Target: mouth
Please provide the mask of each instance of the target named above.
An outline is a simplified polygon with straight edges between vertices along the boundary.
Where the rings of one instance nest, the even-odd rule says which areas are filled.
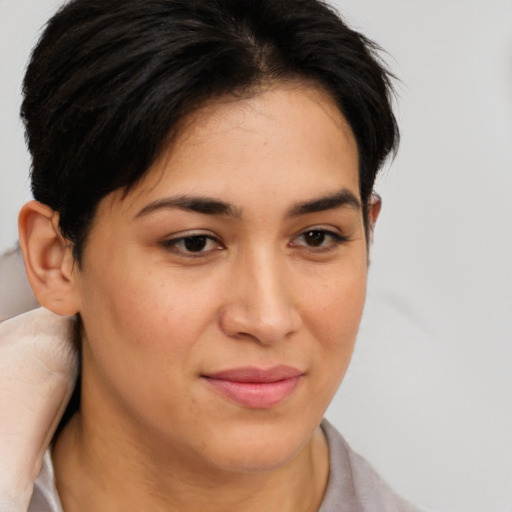
[[[248,408],[261,409],[271,408],[281,403],[293,393],[304,374],[298,369],[288,366],[281,365],[266,369],[261,369],[254,367],[247,367],[235,368],[202,376],[213,389],[232,401]]]

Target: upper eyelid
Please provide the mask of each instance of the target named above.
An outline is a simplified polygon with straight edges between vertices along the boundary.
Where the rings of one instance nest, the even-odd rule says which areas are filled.
[[[217,238],[210,235],[202,234],[195,234],[190,235],[169,237],[160,241],[159,244],[165,250],[175,254],[178,257],[191,259],[200,258],[204,258],[209,256],[218,251],[225,249],[225,245]],[[188,250],[179,246],[180,243],[189,238],[193,238],[196,237],[203,237],[209,239],[210,243],[215,244],[215,248],[205,250],[195,251]]]
[[[223,244],[222,238],[210,231],[198,229],[199,230],[194,230],[170,234],[162,238],[161,242],[166,242],[179,241],[187,238],[191,238],[199,236],[209,238]],[[301,229],[288,237],[293,239],[312,231],[319,231],[327,233],[325,234],[330,234],[336,237],[346,237],[340,229],[332,226],[313,225]]]
[[[191,238],[199,237],[203,237],[223,246],[224,244],[220,238],[214,234],[201,232],[192,232],[194,233],[176,234],[170,235],[161,239],[159,243],[163,245],[171,245],[176,244],[184,240]]]
[[[295,238],[299,236],[303,235],[311,231],[320,231],[328,234],[332,234],[334,236],[345,237],[343,230],[334,226],[330,225],[312,225],[301,229],[291,236],[290,238]]]
[[[196,229],[187,230],[187,231],[172,233],[162,237],[162,241],[172,241],[179,240],[201,236],[219,241],[220,241],[220,237],[214,233],[208,230]]]
[[[320,229],[308,229],[304,231],[303,231],[294,237],[292,238],[294,239],[298,238],[302,236],[306,235],[311,232],[319,232],[323,233],[327,236],[329,236],[338,241],[347,240],[348,240],[348,237],[340,233],[336,232],[332,230]]]

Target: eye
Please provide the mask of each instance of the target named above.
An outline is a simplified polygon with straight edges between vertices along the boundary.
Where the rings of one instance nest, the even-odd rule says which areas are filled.
[[[190,257],[194,257],[206,255],[218,250],[224,249],[224,247],[219,240],[209,235],[203,234],[195,234],[188,236],[182,236],[165,240],[159,243],[166,249],[178,254]]]
[[[294,247],[303,247],[312,250],[328,250],[333,249],[343,243],[348,241],[348,238],[340,234],[333,231],[319,228],[320,229],[309,229],[303,232],[293,239],[290,245]]]
[[[305,232],[302,236],[306,244],[310,246],[315,247],[322,246],[325,242],[328,235],[327,235],[325,231],[315,230]]]

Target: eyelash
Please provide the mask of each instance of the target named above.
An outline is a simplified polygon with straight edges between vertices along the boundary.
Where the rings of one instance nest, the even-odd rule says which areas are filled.
[[[219,239],[211,235],[204,233],[197,233],[161,241],[160,244],[166,249],[179,255],[191,258],[205,257],[215,251],[225,249],[225,247]],[[214,242],[218,246],[214,249],[206,251],[201,250],[197,251],[193,251],[186,247],[180,248],[178,244],[185,244],[188,242],[193,242],[191,243],[204,241],[206,244]]]
[[[292,239],[289,245],[293,247],[302,246],[309,252],[318,253],[323,253],[328,252],[349,241],[349,238],[341,234],[325,228],[310,228],[303,231]],[[320,243],[323,245],[314,246],[303,244],[295,244],[293,241],[312,234],[319,235],[323,238]],[[323,244],[326,238],[330,238],[330,242],[326,244]]]
[[[165,249],[184,257],[193,258],[205,257],[216,251],[222,250],[226,248],[222,242],[217,237],[204,233],[197,233],[161,241],[160,244]],[[323,228],[311,228],[305,230],[294,236],[288,245],[290,247],[297,247],[312,253],[323,253],[331,251],[335,249],[340,245],[349,241],[349,238],[339,233]],[[179,247],[180,244],[186,244],[189,243],[204,243],[205,247],[209,243],[216,243],[216,248],[204,251],[202,246],[198,251],[191,250],[191,247]],[[309,245],[306,243],[296,243],[297,240],[308,235],[320,237],[319,245]],[[326,239],[331,239],[327,244],[324,243]]]

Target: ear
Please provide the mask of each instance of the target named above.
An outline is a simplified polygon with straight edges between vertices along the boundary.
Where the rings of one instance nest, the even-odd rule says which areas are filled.
[[[382,207],[382,200],[380,196],[376,193],[372,193],[369,201],[368,208],[368,230],[369,240],[370,244],[373,240],[374,229]]]
[[[59,315],[70,316],[78,312],[78,298],[76,278],[76,270],[72,253],[71,246],[61,234],[58,224],[59,215],[49,207],[37,201],[30,201],[21,208],[18,220],[20,243],[24,258],[26,271],[30,284],[39,303],[46,308]]]

